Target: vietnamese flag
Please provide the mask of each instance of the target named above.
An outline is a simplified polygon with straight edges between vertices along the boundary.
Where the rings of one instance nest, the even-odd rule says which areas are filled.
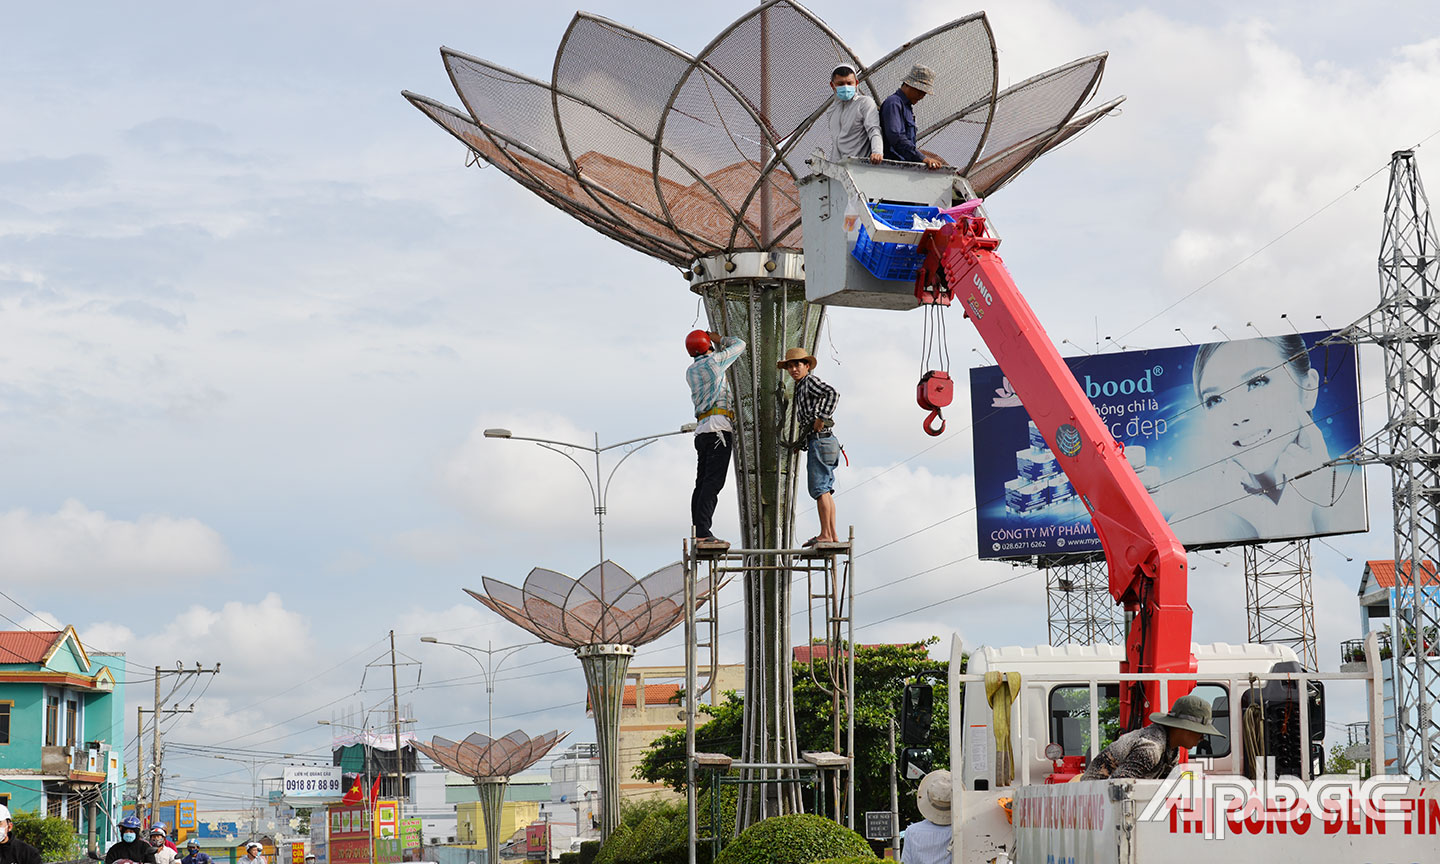
[[[380,787],[381,775],[377,775],[372,784],[369,796],[369,802],[371,810],[374,810],[378,796]],[[357,777],[356,786],[358,796],[359,782]]]
[[[360,776],[357,775],[354,779],[350,788],[343,797],[341,801],[342,804],[359,804],[363,799],[363,789]]]

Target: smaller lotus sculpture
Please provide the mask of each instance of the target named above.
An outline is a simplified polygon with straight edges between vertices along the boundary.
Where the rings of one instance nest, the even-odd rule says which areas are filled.
[[[517,729],[499,740],[477,732],[458,742],[435,736],[429,745],[415,740],[414,746],[432,760],[449,770],[471,778],[477,790],[485,827],[488,861],[498,861],[504,798],[510,777],[521,772],[535,764],[570,733],[548,732],[533,738]]]
[[[414,742],[416,748],[437,763],[451,771],[473,779],[492,778],[507,778],[523,771],[535,764],[570,733],[551,731],[532,738],[520,729],[498,739],[476,732],[458,742],[435,736],[430,743]]]
[[[679,561],[637,580],[621,566],[607,560],[592,568],[578,580],[542,567],[531,570],[521,589],[488,577],[483,580],[485,594],[465,589],[474,599],[546,642],[573,649],[600,644],[644,645],[660,637],[684,620],[684,567]],[[700,602],[710,599],[701,592]]]
[[[483,581],[486,594],[465,589],[477,601],[546,642],[573,649],[585,673],[600,759],[601,837],[608,837],[619,824],[619,751],[618,734],[623,692],[629,663],[639,645],[647,644],[671,630],[684,619],[685,568],[679,561],[637,580],[616,563],[607,559],[576,580],[550,569],[536,568],[529,573],[521,589],[486,577]],[[701,603],[712,600],[708,587],[700,588],[696,600]]]

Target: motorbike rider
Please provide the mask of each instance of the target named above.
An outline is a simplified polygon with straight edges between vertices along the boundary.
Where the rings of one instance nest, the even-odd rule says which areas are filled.
[[[182,864],[212,864],[212,858],[200,850],[198,842],[194,839],[190,839],[187,843],[187,853],[181,860]]]
[[[141,822],[135,815],[128,815],[118,823],[121,839],[108,848],[105,858],[106,864],[127,860],[140,864],[156,864],[154,848],[144,840],[140,839]]]
[[[155,864],[174,864],[179,857],[177,851],[168,845],[167,827],[163,822],[157,822],[151,828],[149,834],[149,844],[153,848]]]

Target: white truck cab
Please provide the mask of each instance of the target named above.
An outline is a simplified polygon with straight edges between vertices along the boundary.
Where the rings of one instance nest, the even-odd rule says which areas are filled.
[[[1070,646],[980,647],[969,653],[968,674],[983,677],[986,671],[1019,672],[1023,696],[1011,708],[1011,750],[1015,755],[1015,777],[1040,782],[1055,769],[1044,753],[1048,744],[1059,744],[1065,756],[1091,756],[1115,739],[1118,728],[1119,669],[1125,653],[1121,645]],[[1211,704],[1216,727],[1228,734],[1233,707],[1238,722],[1240,695],[1231,696],[1230,678],[1270,672],[1276,663],[1298,660],[1294,650],[1282,645],[1235,645],[1215,643],[1193,645],[1199,682],[1193,692]],[[962,780],[965,790],[996,787],[996,760],[980,757],[994,747],[990,709],[983,686],[965,687],[963,742],[967,755]],[[1239,771],[1227,738],[1212,742],[1207,738],[1197,749],[1198,755],[1213,758],[1212,770],[1223,774]],[[1095,719],[1101,745],[1092,751],[1088,680],[1054,681],[1057,677],[1095,680],[1100,711]],[[1020,765],[1020,753],[1028,753],[1028,764]],[[957,728],[952,721],[952,740]]]
[[[961,673],[962,648],[957,636],[952,642],[949,680],[951,769],[957,780],[952,801],[953,864],[1212,864],[1216,861],[1410,862],[1436,859],[1440,844],[1440,791],[1404,777],[1312,776],[1323,770],[1323,680],[1365,681],[1371,729],[1384,729],[1382,682],[1370,671],[1379,668],[1378,642],[1366,642],[1367,672],[1315,673],[1300,669],[1293,651],[1280,645],[1192,645],[1198,668],[1194,675],[1120,675],[1120,646],[979,647],[970,652],[966,671]],[[1214,724],[1228,736],[1205,738],[1167,779],[1079,781],[1084,762],[1117,737],[1119,686],[1129,681],[1158,681],[1163,702],[1172,683],[1194,681],[1194,692],[1211,703]],[[998,688],[995,710],[987,699],[986,673],[1019,673],[1018,692],[1007,713]],[[1370,736],[1371,765],[1383,765],[1383,735]],[[1005,750],[995,732],[1007,727],[1013,771],[1007,778]]]

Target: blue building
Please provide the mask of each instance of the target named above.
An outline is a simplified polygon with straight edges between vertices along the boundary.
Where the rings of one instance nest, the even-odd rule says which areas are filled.
[[[121,811],[122,758],[125,740],[123,683],[124,677],[123,655],[87,651],[71,626],[59,631],[0,631],[0,802],[13,810],[33,811],[69,820],[79,834],[87,834],[93,826],[101,850],[117,838],[113,827]]]
[[[1412,773],[1397,763],[1395,665],[1392,625],[1392,612],[1398,600],[1402,612],[1412,600],[1414,588],[1408,584],[1397,589],[1395,561],[1391,560],[1374,560],[1366,562],[1358,593],[1361,616],[1362,634],[1380,633],[1381,665],[1384,699],[1384,739],[1385,771],[1389,773]],[[1422,567],[1421,590],[1431,603],[1440,602],[1440,580],[1437,576],[1432,562],[1426,561]],[[1440,657],[1436,656],[1436,639],[1433,634],[1424,640],[1431,650],[1425,659],[1427,680],[1440,681]]]

